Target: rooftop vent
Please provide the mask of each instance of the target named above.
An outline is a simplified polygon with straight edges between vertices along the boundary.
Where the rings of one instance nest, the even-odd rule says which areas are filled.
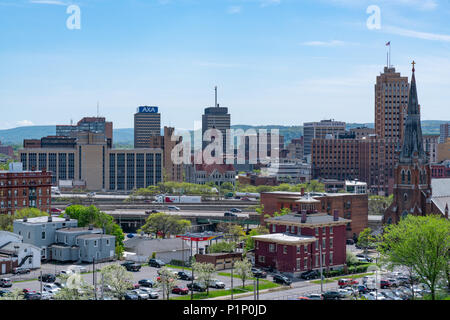
[[[48,216],[48,222],[52,222],[52,217],[50,216]]]
[[[93,225],[91,224],[89,224],[88,230],[93,230]]]
[[[23,222],[27,222],[27,220],[28,220],[26,216],[23,217]]]

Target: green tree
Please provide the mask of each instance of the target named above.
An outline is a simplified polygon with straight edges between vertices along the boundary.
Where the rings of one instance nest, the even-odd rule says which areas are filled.
[[[0,230],[8,231],[13,232],[13,224],[14,220],[18,219],[22,219],[25,217],[30,218],[44,216],[48,216],[49,214],[38,209],[34,208],[23,208],[23,209],[16,211],[14,214],[10,215],[0,215]]]
[[[371,195],[370,197],[369,195],[368,205],[368,209],[369,215],[383,215],[386,209],[392,204],[393,200],[393,194],[388,197],[376,195]]]
[[[177,277],[174,272],[170,269],[168,267],[164,266],[159,271],[159,277],[156,284],[157,287],[162,289],[163,293],[167,299],[168,300],[169,300],[170,294],[177,281]]]
[[[236,243],[235,242],[231,242],[221,241],[216,243],[211,244],[208,248],[208,252],[211,253],[212,253],[233,252],[235,252],[234,251],[236,247]]]
[[[257,235],[268,234],[269,234],[269,230],[265,227],[263,226],[259,226],[256,228],[251,230],[249,234],[246,238],[245,249],[247,251],[253,250],[255,247],[255,243],[253,238],[252,237]]]
[[[356,255],[349,251],[347,251],[346,254],[346,264],[350,266],[350,265],[354,265],[358,263],[358,258],[357,260]]]
[[[288,214],[292,212],[291,211],[290,208],[282,208],[279,212],[275,212],[273,215],[273,217],[283,216]],[[264,216],[267,220],[267,218],[271,218],[272,216],[268,214],[265,214]]]
[[[91,300],[94,296],[94,287],[90,284],[85,281],[78,273],[70,275],[60,275],[59,278],[61,283],[65,284],[54,296],[54,300]]]
[[[157,213],[151,215],[147,218],[146,222],[138,232],[144,231],[142,232],[149,234],[153,233],[156,234],[160,233],[164,239],[169,234],[180,234],[185,232],[191,226],[191,222],[188,220],[182,219],[178,216],[171,215],[164,213]]]
[[[124,267],[117,264],[111,264],[104,267],[99,271],[103,276],[103,282],[105,286],[109,286],[112,295],[120,300],[122,300],[125,294],[130,288],[132,284],[133,280],[133,275],[124,268]]]
[[[378,245],[378,249],[386,263],[391,266],[404,266],[408,268],[418,276],[422,282],[428,286],[431,292],[431,297],[434,301],[436,294],[436,286],[438,281],[443,278],[449,263],[450,257],[450,221],[437,215],[417,216],[408,215],[408,216],[400,220],[398,224],[388,225],[385,229],[382,238],[382,242]]]
[[[252,265],[250,261],[245,259],[245,260],[240,261],[236,261],[234,264],[234,268],[237,276],[241,279],[243,289],[245,286],[245,281],[253,276],[252,272],[251,271]]]
[[[209,295],[209,285],[216,271],[216,269],[214,265],[210,263],[206,263],[194,262],[192,266],[194,273],[197,277],[198,281],[206,286],[207,290],[207,295]]]
[[[7,293],[0,297],[0,300],[24,300],[24,294],[22,290],[22,289],[17,288]]]
[[[375,243],[376,239],[372,234],[372,232],[371,228],[365,228],[364,230],[360,232],[357,243],[362,249],[363,247],[364,252],[367,253],[368,248],[372,246]]]

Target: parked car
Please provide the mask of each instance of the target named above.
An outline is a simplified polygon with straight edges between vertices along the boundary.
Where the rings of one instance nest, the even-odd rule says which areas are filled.
[[[90,192],[86,194],[88,198],[89,197],[95,197],[96,195],[96,193],[94,192]]]
[[[385,279],[381,279],[383,280],[380,280],[380,287],[381,289],[390,288],[392,285],[390,281]]]
[[[28,289],[30,288],[25,288],[21,291],[25,294],[28,293],[36,293],[36,291],[34,290]]]
[[[180,208],[175,206],[169,206],[166,208],[170,211],[180,211]]]
[[[326,300],[339,300],[340,298],[340,293],[337,291],[327,291],[323,293],[323,299]]]
[[[51,208],[50,212],[52,213],[56,213],[57,214],[62,212],[62,210],[57,208]]]
[[[290,285],[292,282],[289,278],[285,276],[280,274],[277,274],[273,276],[273,281],[276,283],[280,283],[286,285]]]
[[[0,297],[4,297],[3,296],[10,293],[10,291],[8,290],[3,289],[1,290],[0,291]]]
[[[381,294],[384,295],[385,298],[389,300],[404,300],[398,296],[397,295],[392,292],[394,291],[382,291]]]
[[[159,293],[152,289],[147,287],[141,287],[140,290],[143,291],[148,294],[150,299],[158,299],[159,297]]]
[[[210,280],[208,284],[210,285],[208,286],[214,288],[219,289],[224,289],[225,287],[225,283],[221,281],[220,281],[217,279],[213,279],[211,280]]]
[[[354,245],[355,243],[353,239],[347,239],[346,242],[347,245]]]
[[[186,280],[190,281],[194,279],[193,278],[192,273],[188,273],[183,271],[179,271],[178,273],[177,271],[177,277],[182,280]]]
[[[148,300],[149,298],[149,294],[144,291],[139,289],[135,289],[135,290],[130,291],[138,296],[138,300]]]
[[[62,289],[58,287],[58,286],[52,283],[53,284],[46,284],[42,287],[44,292],[47,292],[51,294],[55,294]]]
[[[237,217],[237,215],[231,212],[225,212],[224,215],[224,217]]]
[[[295,299],[296,300],[309,300],[311,299],[306,296],[300,296]]]
[[[371,258],[367,258],[357,257],[358,262],[363,263],[371,263],[373,260]]]
[[[172,288],[172,292],[173,294],[186,295],[189,293],[189,289],[187,287],[180,285],[176,285],[176,286]]]
[[[67,285],[64,284],[59,282],[54,282],[55,285],[62,289],[63,288]]]
[[[149,258],[149,266],[154,267],[160,268],[166,265],[165,264],[162,260],[156,259],[151,258],[150,260]]]
[[[360,294],[364,294],[369,292],[369,290],[366,285],[358,285],[357,287],[358,291]]]
[[[24,299],[27,300],[41,300],[41,294],[36,292],[28,292],[24,294]]]
[[[131,262],[132,263],[126,262],[128,263],[124,263],[121,265],[125,267],[127,271],[137,272],[140,271],[141,267],[141,266],[142,265],[138,264]]]
[[[138,284],[142,287],[147,287],[152,288],[155,284],[155,282],[153,280],[149,279],[142,279],[138,281]]]
[[[188,289],[192,291],[205,292],[207,288],[201,283],[197,282],[193,282],[195,283],[188,283],[187,285]]]
[[[323,300],[323,298],[322,294],[310,294],[306,296],[311,300]]]
[[[348,297],[352,295],[352,293],[345,289],[339,289],[337,290],[339,294],[340,299],[341,298],[345,298]]]
[[[137,296],[134,292],[127,292],[126,294],[125,292],[124,299],[127,300],[139,300],[138,294]]]
[[[70,270],[81,273],[85,273],[89,271],[88,270],[86,267],[78,265],[72,265],[68,267],[68,270]]]
[[[135,234],[131,233],[128,233],[127,236],[127,238],[131,238],[135,237]]]
[[[13,274],[27,274],[31,272],[31,270],[27,268],[21,267],[17,267],[13,269]]]
[[[159,211],[154,209],[150,210],[145,211],[146,214],[150,214],[159,213]]]
[[[260,269],[254,268],[252,268],[251,271],[254,277],[259,278],[266,278],[267,276],[267,272],[264,271]]]
[[[308,280],[315,279],[320,277],[320,273],[316,270],[312,270],[305,272],[300,275],[300,278],[303,279]]]
[[[40,282],[42,278],[42,282],[52,283],[56,281],[56,276],[53,274],[47,273],[49,274],[43,274],[41,278],[41,276],[38,276],[38,279]]]
[[[75,273],[75,271],[70,269],[66,270],[62,270],[58,273],[60,274],[65,275],[70,275]]]
[[[359,284],[359,281],[354,279],[339,279],[338,282],[339,287],[342,288],[349,286],[351,286]]]
[[[242,210],[237,208],[233,208],[229,210],[230,212],[235,213],[241,213],[242,211]]]
[[[12,287],[12,281],[8,278],[1,278],[0,281],[0,286],[3,287]]]
[[[251,201],[250,198],[246,197],[243,197],[239,200],[244,201]]]

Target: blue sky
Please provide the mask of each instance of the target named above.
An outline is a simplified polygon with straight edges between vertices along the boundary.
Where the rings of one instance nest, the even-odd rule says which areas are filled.
[[[412,59],[416,61],[419,100],[424,120],[450,120],[450,104],[447,94],[450,88],[450,2],[446,0],[78,0],[0,0],[0,129],[26,125],[68,124],[72,118],[75,122],[83,117],[96,115],[98,101],[101,115],[114,122],[114,128],[133,127],[133,115],[138,105],[156,105],[160,107],[163,125],[190,129],[200,120],[204,108],[214,104],[214,85],[219,86],[219,104],[230,108],[232,124],[268,124],[301,125],[305,122],[330,118],[350,122],[374,122],[374,82],[386,63],[387,40],[392,44],[392,64],[404,75],[410,76]],[[67,7],[72,4],[79,6],[81,14],[81,30],[69,30],[66,25]],[[366,23],[370,15],[366,11],[370,5],[379,6],[381,15],[381,29],[368,30]]]

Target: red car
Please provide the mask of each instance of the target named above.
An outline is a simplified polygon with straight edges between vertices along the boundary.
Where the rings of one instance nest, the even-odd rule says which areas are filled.
[[[51,208],[51,213],[60,213],[63,211],[61,209],[55,208]]]
[[[172,293],[174,294],[187,295],[189,293],[189,289],[187,287],[179,286],[175,286],[174,288],[173,286]]]
[[[352,279],[339,279],[338,282],[339,287],[343,288],[344,287],[355,285],[359,284],[360,283],[356,280]]]
[[[380,287],[381,289],[388,288],[392,286],[392,283],[388,280],[382,280],[384,279],[380,280]]]

